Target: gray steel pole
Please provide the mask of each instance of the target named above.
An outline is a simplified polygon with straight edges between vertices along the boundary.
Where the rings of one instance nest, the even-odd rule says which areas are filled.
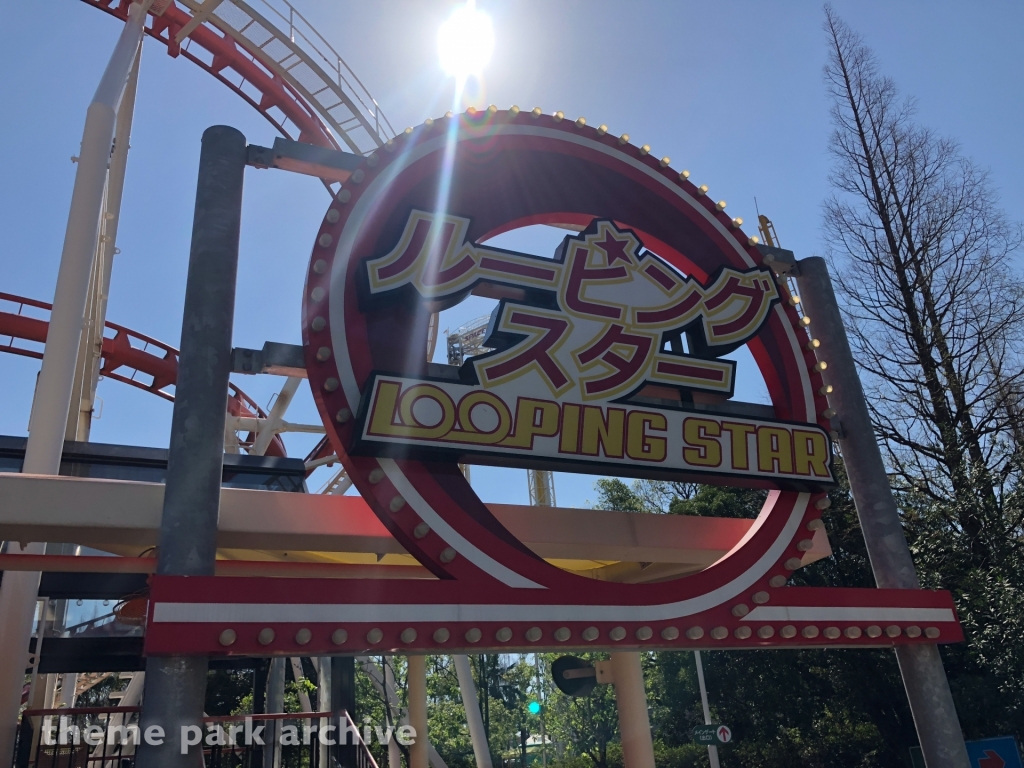
[[[214,575],[222,471],[228,384],[239,243],[243,179],[246,157],[246,138],[235,128],[215,126],[205,130],[202,141],[170,443],[169,460],[159,542],[157,574]],[[207,659],[202,657],[150,657],[147,661],[141,732],[158,725],[166,732],[164,745],[141,744],[137,761],[138,768],[182,768],[202,765],[202,749],[194,745],[187,754],[181,754],[181,734],[184,726],[201,725],[206,685]]]
[[[802,302],[815,336],[821,343],[819,354],[829,365],[822,375],[833,391],[828,395],[829,405],[837,412],[841,427],[840,445],[854,500],[876,583],[881,588],[915,589],[920,587],[881,453],[873,430],[867,405],[825,260],[818,256],[797,261],[796,274]],[[968,768],[969,762],[958,718],[940,656],[936,645],[896,646],[896,653],[927,768]]]
[[[271,659],[267,687],[266,709],[268,714],[284,713],[284,701],[286,676],[285,657],[275,657]],[[281,720],[266,721],[266,727],[264,739],[265,743],[263,753],[262,768],[281,768],[281,732],[283,724]]]
[[[703,669],[702,659],[700,650],[695,650],[694,654],[699,690],[701,697],[704,720],[705,725],[712,725],[708,698]],[[710,768],[720,768],[717,746],[712,744],[708,746]]]
[[[341,742],[345,722],[343,712],[355,722],[356,718],[356,691],[355,660],[354,656],[336,656],[331,659],[331,679],[330,683],[331,699],[332,724],[336,726],[337,743],[333,748],[331,764],[345,768],[357,768],[357,739],[347,734]],[[382,679],[386,682],[386,677]]]

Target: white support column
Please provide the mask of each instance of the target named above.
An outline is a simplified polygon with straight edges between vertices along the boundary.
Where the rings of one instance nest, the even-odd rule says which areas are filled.
[[[54,704],[54,697],[56,690],[57,676],[53,674],[47,674],[45,677],[45,683],[43,687],[43,700],[44,708],[53,708]]]
[[[610,656],[617,705],[624,764],[625,768],[655,768],[651,730],[647,707],[646,693],[639,652],[612,652]]]
[[[29,423],[29,435],[22,472],[26,473],[57,475],[59,469],[103,199],[108,160],[114,132],[116,106],[121,97],[142,38],[145,17],[152,0],[132,4],[127,20],[91,103],[88,108],[45,348]],[[38,572],[6,572],[0,588],[0,716],[0,759],[9,760],[13,755],[24,670],[40,576]],[[44,554],[44,543],[29,543],[25,548],[11,542],[9,553]]]
[[[385,665],[385,673],[368,657],[357,655],[356,659],[378,692],[387,699],[397,720],[396,725],[406,725],[410,724],[408,713],[403,713],[399,707],[394,675],[389,665]],[[428,742],[428,756],[430,768],[449,768],[432,744]],[[400,753],[395,742],[391,743],[395,745],[395,757],[396,763],[390,764],[388,768],[400,768]],[[389,764],[391,759],[391,752],[389,748]]]
[[[427,708],[426,669],[426,657],[422,655],[411,655],[407,657],[408,663],[408,697],[410,725],[415,729],[415,742],[409,747],[409,754],[410,768],[428,768],[428,741]]]
[[[82,335],[66,435],[66,439],[84,441],[89,439],[99,373],[106,315],[121,209],[143,44],[140,42],[117,112],[112,152],[110,158],[101,220],[86,315],[87,323]]]
[[[694,653],[699,686],[702,703],[705,725],[711,725],[711,719],[708,698],[703,671],[701,654],[699,650],[695,650]],[[716,745],[708,745],[710,768],[719,768],[719,759]]]
[[[302,711],[308,713],[313,711],[308,694],[302,684],[305,678],[302,668],[301,657],[289,657],[292,674],[297,686],[297,693]]]
[[[59,708],[73,708],[75,704],[78,678],[78,673],[63,673],[61,680],[61,692],[59,701],[56,706]]]
[[[331,672],[331,656],[318,657],[318,712],[331,712],[331,692],[330,688]],[[319,745],[319,766],[329,766],[330,747],[321,741]],[[319,718],[318,728],[321,733],[331,722],[329,717]]]
[[[259,456],[263,456],[277,433],[277,429],[281,426],[285,414],[299,386],[303,379],[299,377],[288,377],[273,405],[266,420],[262,423],[250,454]]]
[[[473,747],[477,768],[492,768],[492,761],[477,694],[468,657],[464,655],[455,655],[453,658],[457,674],[461,695],[466,713],[467,721]]]

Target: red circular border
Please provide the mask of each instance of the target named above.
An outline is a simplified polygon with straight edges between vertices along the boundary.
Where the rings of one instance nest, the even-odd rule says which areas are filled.
[[[373,203],[374,210],[362,223],[352,250],[340,256],[348,261],[335,270],[336,248],[354,207],[368,188],[399,159],[439,136],[455,136],[452,186],[504,151],[544,152],[550,164],[562,154],[642,187],[674,207],[691,229],[698,228],[718,252],[718,263],[744,268],[733,247],[738,244],[757,265],[762,255],[737,226],[690,182],[639,149],[593,129],[551,117],[511,112],[463,114],[412,130],[363,163],[328,211],[338,211],[337,221],[324,220],[314,248],[305,292],[303,333],[310,384],[333,445],[358,490],[405,548],[440,578],[461,581],[469,593],[485,592],[494,582],[491,576],[464,558],[448,559],[448,543],[432,532],[420,540],[411,532],[422,521],[381,471],[378,459],[348,455],[356,403],[346,401],[334,357],[322,362],[316,352],[322,347],[350,356],[361,385],[372,368],[381,368],[381,328],[425,349],[427,313],[399,312],[366,320],[356,290],[356,272],[365,257],[378,254],[380,232],[388,229],[388,214],[404,220],[409,208],[394,204],[412,185],[437,184],[437,149],[394,173]],[[453,463],[401,460],[399,466],[421,496],[464,537],[501,564],[549,589],[531,596],[535,602],[562,603],[570,596],[588,604],[658,604],[700,596],[734,579],[753,564],[777,538],[798,503],[799,493],[784,491],[773,494],[774,508],[761,518],[743,546],[699,574],[658,584],[620,584],[595,581],[552,567],[525,548],[492,517]],[[760,335],[749,343],[780,418],[796,420],[805,407],[799,364],[807,368],[816,414],[827,409],[813,353],[806,351],[807,334],[791,305],[785,303],[784,322],[774,310]],[[573,211],[571,179],[561,178],[559,192],[567,197],[558,210],[520,212],[481,233],[470,232],[469,239],[477,240],[529,223],[586,223],[594,217],[615,217],[613,210]],[[619,222],[633,229],[648,247],[684,271],[704,279],[710,270],[669,243],[663,232],[646,230],[627,219]],[[331,299],[340,291],[344,295],[346,339],[332,340],[330,323],[316,331],[311,324],[317,316],[329,321]],[[803,554],[796,546],[799,533],[759,582],[763,586],[773,575],[789,573],[782,564]],[[572,133],[572,141],[562,141],[549,135],[521,136],[501,131],[508,124]],[[727,236],[690,207],[695,202],[723,225]],[[635,166],[635,160],[668,182],[672,189]],[[808,504],[804,523],[820,515],[814,504]],[[802,352],[797,358],[787,334],[793,333]],[[493,185],[493,195],[500,193],[505,180]],[[459,209],[451,212],[471,217],[473,212]],[[338,271],[337,285],[331,286],[331,275]],[[779,285],[784,299],[789,297],[784,285]],[[689,204],[679,197],[679,191],[691,199]]]

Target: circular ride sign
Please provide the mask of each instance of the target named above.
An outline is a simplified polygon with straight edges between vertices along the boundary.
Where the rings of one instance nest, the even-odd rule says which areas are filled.
[[[309,379],[334,447],[355,485],[400,543],[450,589],[451,600],[434,604],[409,592],[392,607],[382,600],[372,612],[377,621],[409,622],[433,633],[432,618],[444,616],[487,634],[507,627],[516,639],[535,625],[542,635],[623,632],[631,641],[678,638],[678,620],[707,610],[731,615],[731,607],[785,578],[799,561],[808,524],[821,514],[813,503],[833,481],[829,438],[818,416],[827,407],[806,332],[755,245],[691,183],[640,150],[596,129],[533,113],[487,111],[426,124],[368,159],[353,175],[325,217],[312,258],[306,294],[304,331]],[[461,474],[457,462],[683,479],[772,489],[762,515],[740,546],[706,571],[684,579],[648,585],[593,582],[548,564],[517,541],[497,522]],[[430,316],[472,294],[497,299],[485,344],[492,350],[457,367],[429,364],[425,357]],[[550,259],[487,246],[494,235],[535,223],[577,230]],[[723,355],[748,344],[771,394],[773,409],[731,408],[736,366]]]
[[[439,653],[458,649],[726,647],[890,644],[961,639],[949,594],[923,591],[784,587],[813,546],[834,477],[820,363],[785,285],[777,281],[754,241],[682,174],[607,131],[538,112],[488,110],[426,122],[364,159],[332,202],[316,236],[305,288],[303,331],[308,378],[332,445],[364,501],[431,579],[152,578],[146,653],[348,653],[392,649]],[[641,583],[606,582],[561,569],[531,550],[494,516],[459,471],[459,462],[766,488],[763,510],[742,536],[729,540],[724,555],[696,574]],[[457,367],[430,363],[425,356],[433,315],[473,295],[495,300],[483,352]],[[571,231],[551,257],[508,251],[489,244],[497,234],[539,223]],[[771,406],[732,402],[737,368],[727,354],[746,345],[770,394]],[[589,542],[599,533],[576,517],[570,536]]]

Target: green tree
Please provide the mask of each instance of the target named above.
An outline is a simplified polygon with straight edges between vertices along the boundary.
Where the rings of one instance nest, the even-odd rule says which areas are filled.
[[[874,427],[887,454],[912,553],[923,585],[953,592],[968,643],[941,648],[961,721],[968,738],[1006,732],[1024,735],[1024,644],[1020,617],[1024,590],[1024,511],[1021,483],[1024,291],[1013,261],[1022,240],[1022,228],[1005,217],[988,174],[963,155],[958,144],[917,123],[913,99],[903,99],[861,37],[826,7],[825,32],[829,50],[825,78],[832,104],[833,195],[825,204],[825,228],[855,350],[868,391]]]
[[[429,656],[427,665],[428,723],[430,742],[444,758],[449,768],[475,768],[475,760],[464,707],[453,662],[451,656]]]
[[[892,652],[847,650],[803,650],[707,652],[703,655],[713,719],[732,726],[737,742],[721,750],[722,765],[779,768],[792,765],[825,766],[842,765],[875,766],[901,766],[917,740]],[[694,752],[691,737],[693,727],[703,722],[693,654],[688,652],[660,652],[644,661],[657,751],[664,757],[662,765],[687,766],[707,752]],[[791,584],[811,586],[870,586],[874,583],[841,459],[836,465],[838,486],[830,492],[831,506],[822,513],[834,555],[793,573]],[[701,486],[686,499],[666,490],[660,496],[669,501],[664,513],[750,518],[757,515],[765,498],[763,492],[727,487]],[[635,486],[619,482],[613,502],[629,509],[645,508]],[[600,494],[608,485],[597,486],[601,503],[611,499]]]

